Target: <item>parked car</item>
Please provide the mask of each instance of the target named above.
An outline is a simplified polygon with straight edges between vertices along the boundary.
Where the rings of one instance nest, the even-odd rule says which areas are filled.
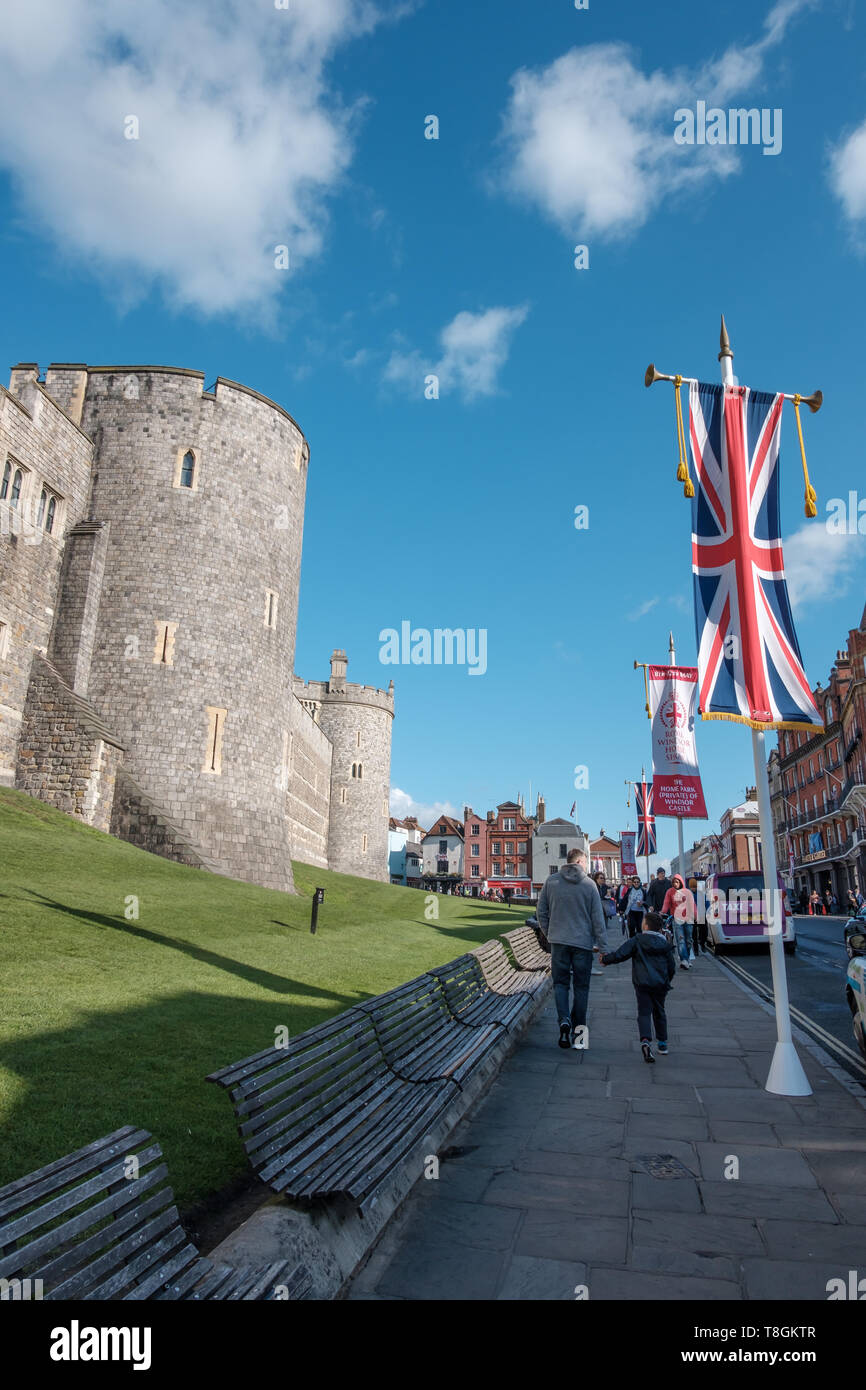
[[[866,1060],[866,956],[858,955],[850,961],[847,972],[846,985],[846,998],[852,1013],[853,1032],[861,1053]]]
[[[849,919],[844,928],[844,942],[847,955],[850,961],[859,956],[866,955],[866,914],[862,913],[856,917]]]
[[[769,944],[771,926],[765,915],[766,904],[763,897],[764,883],[763,873],[755,871],[733,871],[711,874],[707,881],[707,921],[709,942],[713,951],[719,955],[727,949],[745,945]],[[796,933],[793,916],[788,907],[782,878],[780,873],[777,881],[781,896],[782,918],[782,937],[785,953],[792,954],[796,953]],[[718,902],[718,910],[714,913],[711,909],[712,902]]]

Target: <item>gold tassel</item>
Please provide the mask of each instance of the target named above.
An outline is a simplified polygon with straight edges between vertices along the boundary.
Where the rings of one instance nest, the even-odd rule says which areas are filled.
[[[805,486],[804,510],[806,518],[813,518],[817,516],[817,496],[816,491],[810,481],[806,459],[799,407],[802,399],[800,394],[795,394],[793,398],[794,408],[800,447]]]
[[[678,454],[677,481],[684,483],[684,496],[689,498],[694,496],[694,490],[689,474],[686,453],[685,437],[680,392],[683,379],[681,375],[677,374],[674,379],[675,393],[675,407],[677,434]]]

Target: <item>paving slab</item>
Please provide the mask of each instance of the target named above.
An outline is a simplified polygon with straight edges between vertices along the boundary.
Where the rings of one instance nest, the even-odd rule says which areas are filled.
[[[497,1297],[499,1301],[570,1301],[577,1297],[577,1291],[587,1287],[588,1272],[585,1264],[555,1259],[546,1259],[524,1255],[513,1255],[508,1265]]]
[[[762,1146],[745,1144],[699,1143],[696,1145],[704,1179],[712,1180],[729,1180],[770,1185],[774,1183],[785,1186],[815,1188],[818,1182],[801,1152],[779,1146]],[[737,1178],[727,1179],[726,1169],[731,1169],[730,1158],[736,1158],[739,1166]]]
[[[731,1256],[739,1258],[745,1255],[758,1255],[764,1253],[765,1247],[755,1221],[742,1217],[712,1215],[704,1213],[698,1215],[662,1212],[635,1212],[633,1219],[633,1241],[636,1246],[670,1249],[710,1256]]]
[[[644,1273],[632,1270],[607,1269],[591,1269],[589,1277],[590,1298],[596,1300],[637,1301],[643,1300],[675,1302],[685,1300],[728,1301],[741,1300],[742,1292],[738,1284],[720,1279]]]
[[[772,1218],[791,1218],[805,1222],[824,1221],[836,1224],[838,1216],[825,1193],[819,1189],[809,1190],[802,1187],[769,1186],[722,1180],[700,1182],[700,1190],[705,1211],[712,1214],[742,1216],[762,1221]]]

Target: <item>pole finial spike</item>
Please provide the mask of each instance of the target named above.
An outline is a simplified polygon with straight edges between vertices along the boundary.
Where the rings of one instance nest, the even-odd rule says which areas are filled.
[[[723,314],[721,318],[720,343],[720,351],[718,355],[718,360],[721,361],[723,357],[728,357],[733,358],[734,355],[730,344],[724,316]]]

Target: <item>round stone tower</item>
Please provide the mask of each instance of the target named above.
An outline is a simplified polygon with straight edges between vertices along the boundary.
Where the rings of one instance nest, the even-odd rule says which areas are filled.
[[[176,825],[228,875],[284,890],[292,888],[287,790],[292,686],[308,448],[300,428],[283,409],[252,390],[221,378],[206,392],[202,372],[159,367],[88,367],[80,423],[96,445],[91,516],[108,524],[109,537],[87,694],[125,744],[124,767]]]
[[[346,683],[347,653],[338,649],[330,657],[331,675],[327,682],[295,682],[295,694],[308,706],[332,745],[328,866],[335,871],[389,883],[388,848],[391,737],[394,712],[393,680],[386,691],[370,686]]]

